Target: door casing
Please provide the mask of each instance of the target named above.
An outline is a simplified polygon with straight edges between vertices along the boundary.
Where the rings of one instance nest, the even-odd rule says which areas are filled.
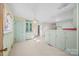
[[[4,55],[3,54],[3,50],[2,52],[3,48],[3,16],[4,12],[3,14],[4,6],[4,4],[0,3],[0,56]]]

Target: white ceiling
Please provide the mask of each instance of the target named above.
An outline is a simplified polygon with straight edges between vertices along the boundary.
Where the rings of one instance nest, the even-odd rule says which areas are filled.
[[[56,21],[60,21],[61,19],[58,18],[58,19],[55,18],[59,17],[59,16],[64,14],[64,16],[66,16],[67,19],[67,15],[72,15],[72,12],[71,9],[75,6],[75,4],[69,4],[69,3],[11,3],[11,4],[8,4],[10,7],[11,10],[13,11],[14,15],[16,15],[16,16],[22,16],[22,17],[25,17],[26,19],[30,19],[30,20],[34,18],[35,18],[41,22],[56,22]],[[62,16],[63,17],[63,16]],[[68,16],[69,17],[69,16]],[[59,20],[58,20],[59,19]]]

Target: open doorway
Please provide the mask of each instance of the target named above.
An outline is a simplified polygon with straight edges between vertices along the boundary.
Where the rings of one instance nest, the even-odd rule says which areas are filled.
[[[40,25],[38,25],[38,36],[40,36]]]

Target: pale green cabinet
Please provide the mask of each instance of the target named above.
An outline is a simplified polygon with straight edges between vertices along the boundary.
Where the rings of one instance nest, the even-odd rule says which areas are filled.
[[[15,37],[16,41],[21,41],[25,40],[25,28],[26,30],[25,25],[25,20],[21,19],[23,20],[20,20],[16,19],[15,21],[15,25],[14,23],[15,27],[14,25],[15,31],[14,35],[15,33]]]
[[[56,42],[55,44],[56,40],[55,42],[56,36],[56,31],[54,30],[48,30],[45,34],[45,41],[50,45],[54,46],[55,48]]]
[[[77,49],[77,32],[73,30],[50,30],[46,32],[45,36],[45,40],[46,42],[54,47],[58,48],[65,51],[66,52],[73,55],[77,55],[78,50]]]
[[[16,18],[15,19],[15,25],[14,23],[15,27],[14,25],[15,31],[15,37],[16,41],[21,41],[29,39],[31,39],[33,35],[32,30],[32,22],[30,20],[22,19],[18,18],[20,19]]]
[[[73,30],[65,30],[64,33],[65,31],[66,39],[66,47],[65,51],[73,55],[77,55],[78,50],[77,49],[77,32]]]
[[[66,40],[65,35],[65,34],[63,30],[56,30],[56,47],[61,49],[64,50],[65,48],[66,41],[65,43]],[[52,31],[52,33],[53,33],[53,32]]]

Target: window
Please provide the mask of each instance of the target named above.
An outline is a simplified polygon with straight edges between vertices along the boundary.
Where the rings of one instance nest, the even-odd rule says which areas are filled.
[[[30,23],[30,31],[32,31],[32,23]]]
[[[26,23],[26,32],[28,32],[28,23]]]
[[[32,32],[32,23],[31,22],[27,22],[26,25],[26,32]]]

